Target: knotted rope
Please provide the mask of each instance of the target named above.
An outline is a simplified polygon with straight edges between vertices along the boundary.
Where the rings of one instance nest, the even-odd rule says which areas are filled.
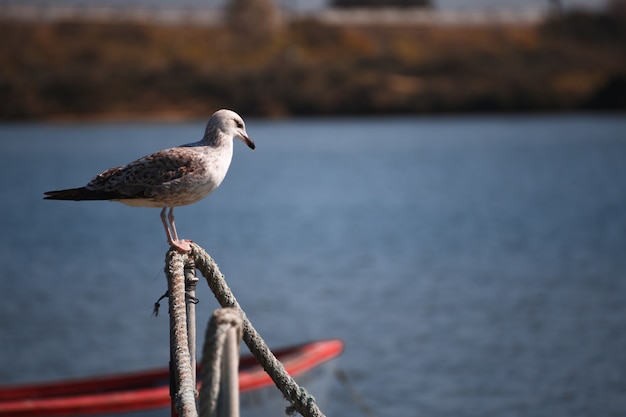
[[[192,259],[197,269],[202,273],[220,305],[224,307],[231,307],[237,310],[240,314],[243,326],[243,339],[251,352],[267,373],[284,396],[292,405],[285,410],[289,414],[299,413],[304,417],[325,417],[316,404],[314,398],[291,377],[270,350],[260,335],[253,326],[240,306],[226,282],[215,261],[209,256],[207,252],[195,243],[191,243],[192,252],[183,254],[173,249],[167,252],[165,272],[168,282],[178,280],[183,284],[176,286],[182,288],[182,315],[185,316],[184,301],[184,266],[187,261]],[[188,340],[186,336],[175,341],[180,348],[176,349],[174,353],[183,357],[175,360],[176,368],[182,366],[180,374],[185,372],[184,366],[190,369],[189,352],[187,345]],[[180,415],[184,417],[198,415],[181,412],[195,392],[195,387],[191,388],[185,379],[185,383],[181,382],[176,397],[181,406],[179,410]],[[175,313],[172,303],[174,293],[170,290],[170,315]],[[181,290],[177,288],[178,297]],[[175,326],[173,319],[171,327]]]

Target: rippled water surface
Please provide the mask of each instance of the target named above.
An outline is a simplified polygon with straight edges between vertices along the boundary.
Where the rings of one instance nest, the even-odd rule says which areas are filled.
[[[218,261],[241,305],[271,346],[339,336],[347,343],[340,365],[379,416],[622,416],[626,408],[626,123],[625,117],[575,115],[532,117],[318,119],[278,121],[248,120],[248,131],[258,145],[254,153],[238,141],[230,171],[220,189],[198,204],[177,209],[177,224],[182,236],[198,242]],[[0,239],[0,327],[0,380],[2,384],[73,377],[165,366],[168,359],[168,317],[151,317],[152,304],[165,290],[163,263],[167,247],[157,209],[138,209],[107,202],[59,202],[42,200],[42,191],[83,185],[96,173],[156,150],[197,140],[203,131],[203,122],[180,124],[0,124],[0,216],[3,228]],[[362,415],[337,382],[326,415]],[[199,324],[218,306],[207,289],[200,288]]]

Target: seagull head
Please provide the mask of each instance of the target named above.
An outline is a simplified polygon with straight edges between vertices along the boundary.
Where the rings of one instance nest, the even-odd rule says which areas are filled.
[[[246,131],[244,122],[241,116],[233,111],[225,109],[221,109],[214,113],[208,122],[205,134],[205,139],[216,133],[216,130],[231,138],[240,138],[247,146],[253,150],[255,149],[255,144],[249,137]]]

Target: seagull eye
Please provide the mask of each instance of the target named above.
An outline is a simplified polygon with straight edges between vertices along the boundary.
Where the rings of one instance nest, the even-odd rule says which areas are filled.
[[[237,120],[235,121],[237,128],[243,128],[243,123],[240,121]]]

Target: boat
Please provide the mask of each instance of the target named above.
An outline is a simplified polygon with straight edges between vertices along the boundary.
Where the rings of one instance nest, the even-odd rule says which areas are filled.
[[[164,409],[170,407],[169,372],[166,368],[133,373],[41,383],[23,384],[11,386],[0,386],[0,416],[23,417],[114,415],[152,410]],[[343,350],[343,342],[338,339],[329,339],[298,345],[277,350],[273,353],[283,364],[288,373],[314,396],[319,405],[327,400],[330,385],[333,380],[336,360]],[[239,369],[240,404],[242,417],[284,415],[287,402],[268,376],[252,356],[241,357]]]

